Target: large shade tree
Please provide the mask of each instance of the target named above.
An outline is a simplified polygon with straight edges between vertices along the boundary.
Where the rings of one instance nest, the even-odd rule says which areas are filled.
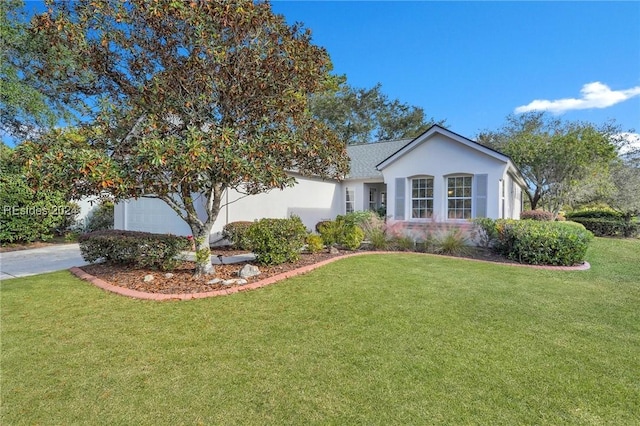
[[[500,130],[481,133],[477,138],[480,143],[509,155],[522,173],[528,186],[526,193],[532,210],[542,206],[551,211],[557,212],[565,205],[580,202],[578,198],[589,197],[582,189],[588,187],[593,191],[602,191],[601,185],[606,183],[600,178],[607,175],[610,162],[616,157],[619,143],[617,136],[620,132],[619,127],[612,123],[607,123],[599,127],[589,123],[577,122],[566,122],[541,112],[534,112],[525,114],[508,116],[505,124]]]
[[[341,139],[349,144],[364,143],[381,140],[388,140],[417,137],[434,124],[444,125],[444,120],[436,121],[432,118],[427,118],[422,108],[403,103],[396,99],[392,100],[382,92],[382,87],[379,83],[370,89],[353,87],[347,84],[344,75],[337,78],[339,84],[322,93],[315,94],[311,100],[311,113],[330,127]]]
[[[28,27],[23,0],[3,0],[0,5],[0,134],[5,138],[17,141],[40,130],[51,127],[55,122],[57,112],[47,96],[36,87],[33,77],[28,70],[37,53],[37,39],[31,36],[27,31]]]
[[[336,135],[309,114],[307,102],[311,93],[323,91],[332,83],[330,58],[325,50],[312,44],[310,32],[298,25],[288,26],[282,16],[273,14],[269,3],[252,1],[80,0],[73,2],[53,2],[46,13],[34,17],[31,31],[44,41],[36,68],[40,84],[70,106],[83,105],[85,125],[71,132],[55,132],[21,147],[24,156],[29,159],[32,183],[46,186],[68,181],[82,194],[106,191],[118,199],[133,197],[154,197],[166,202],[189,226],[197,242],[198,274],[213,273],[208,237],[223,203],[223,195],[229,188],[252,194],[292,185],[296,182],[289,172],[326,177],[342,177],[348,170],[346,148]]]
[[[601,200],[605,202],[610,206],[623,214],[623,218],[628,222],[640,215],[640,147],[634,150],[625,152],[613,162],[610,168],[610,172],[611,190],[604,195]]]

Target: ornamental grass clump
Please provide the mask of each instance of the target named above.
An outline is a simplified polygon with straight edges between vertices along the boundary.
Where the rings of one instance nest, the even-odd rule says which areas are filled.
[[[507,219],[496,220],[496,227],[498,235],[498,241],[495,248],[500,253],[513,260],[523,263],[539,265],[548,265],[569,266],[584,263],[586,252],[589,244],[593,238],[593,234],[579,224],[570,222],[545,222],[525,220],[520,221]]]
[[[439,254],[452,255],[461,255],[467,253],[469,249],[468,240],[463,230],[456,228],[451,228],[440,236],[436,237],[434,252]]]

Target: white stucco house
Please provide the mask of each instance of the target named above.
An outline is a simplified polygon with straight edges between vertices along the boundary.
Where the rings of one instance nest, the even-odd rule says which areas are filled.
[[[217,240],[225,224],[236,221],[250,221],[267,217],[274,218],[298,215],[309,229],[314,229],[316,223],[352,211],[385,208],[388,220],[417,224],[429,222],[462,223],[477,217],[504,218],[519,218],[522,208],[524,179],[509,157],[435,124],[415,139],[388,141],[348,146],[347,150],[351,160],[351,171],[344,181],[325,180],[294,175],[298,183],[293,187],[257,195],[245,196],[232,190],[225,194],[225,204],[212,231],[211,243]],[[191,230],[168,206],[158,199],[143,198],[119,203],[115,208],[115,228],[120,229],[189,235]]]

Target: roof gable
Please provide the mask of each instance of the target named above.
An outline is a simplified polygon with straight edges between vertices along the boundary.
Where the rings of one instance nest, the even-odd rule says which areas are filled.
[[[512,165],[511,161],[508,156],[487,147],[442,127],[438,125],[433,125],[423,133],[387,157],[376,165],[376,169],[380,171],[412,151],[417,147],[437,134],[442,135],[456,142],[473,149],[483,154],[491,157],[503,162]]]

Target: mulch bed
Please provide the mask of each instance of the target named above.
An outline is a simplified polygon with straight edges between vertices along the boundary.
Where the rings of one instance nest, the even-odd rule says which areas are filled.
[[[86,272],[114,285],[148,293],[171,294],[183,294],[207,292],[228,288],[231,286],[220,284],[208,284],[213,278],[219,278],[223,280],[239,278],[237,272],[246,264],[252,262],[244,262],[226,265],[215,265],[215,275],[194,278],[195,262],[186,261],[170,272],[150,269],[140,269],[134,267],[102,263],[89,265],[80,268]],[[282,273],[287,272],[309,265],[315,264],[328,259],[346,254],[348,252],[341,252],[337,254],[324,253],[308,254],[302,254],[297,262],[271,266],[258,265],[261,272],[258,276],[247,278],[248,283],[259,281]],[[149,282],[144,282],[145,275],[153,275],[154,279]],[[227,252],[223,255],[228,256],[247,252]]]
[[[228,288],[231,286],[220,284],[208,284],[213,278],[228,279],[238,278],[238,272],[247,262],[225,265],[215,265],[215,275],[195,278],[193,274],[195,267],[194,262],[185,261],[172,271],[163,271],[151,269],[143,269],[127,266],[102,263],[83,266],[81,269],[90,274],[114,285],[148,293],[169,294],[182,294],[201,293]],[[258,266],[262,274],[247,279],[248,283],[259,281],[270,277],[339,256],[352,253],[348,251],[340,251],[335,254],[324,252],[312,254],[308,253],[301,254],[300,259],[296,262],[272,266]],[[486,261],[515,263],[488,250],[474,249],[459,257],[473,258]],[[213,249],[212,255],[221,254],[225,256],[232,256],[246,252],[224,249]],[[154,279],[148,283],[143,280],[148,275],[153,275]]]

